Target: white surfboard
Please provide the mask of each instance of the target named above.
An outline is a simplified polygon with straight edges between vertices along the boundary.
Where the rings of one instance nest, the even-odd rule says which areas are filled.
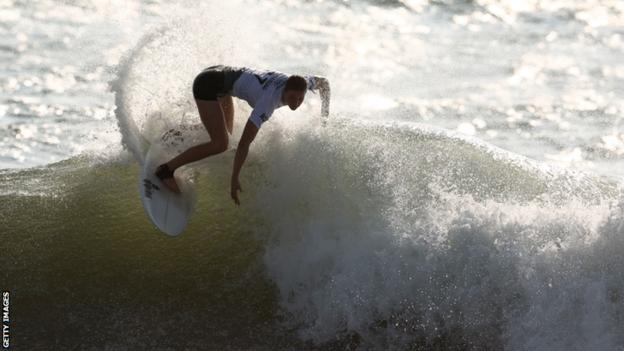
[[[177,170],[174,176],[182,193],[178,194],[171,191],[155,176],[154,172],[159,165],[167,161],[185,149],[187,143],[183,135],[189,131],[172,129],[166,132],[158,142],[151,144],[141,168],[139,179],[139,192],[146,213],[155,226],[164,233],[173,236],[180,234],[186,228],[194,208],[196,198],[189,172],[185,172],[181,169]]]

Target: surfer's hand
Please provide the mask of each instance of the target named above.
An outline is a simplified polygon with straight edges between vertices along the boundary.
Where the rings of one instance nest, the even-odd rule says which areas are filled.
[[[240,202],[238,198],[238,191],[243,191],[240,185],[238,178],[232,178],[231,183],[231,196],[236,205],[240,205]]]

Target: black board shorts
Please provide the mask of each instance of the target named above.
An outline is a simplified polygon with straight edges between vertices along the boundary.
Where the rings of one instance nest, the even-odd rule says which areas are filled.
[[[242,73],[241,69],[234,67],[219,65],[214,66],[210,66],[197,75],[193,83],[193,95],[196,100],[211,100],[216,101],[218,97],[220,97],[231,94],[235,81],[239,78]]]

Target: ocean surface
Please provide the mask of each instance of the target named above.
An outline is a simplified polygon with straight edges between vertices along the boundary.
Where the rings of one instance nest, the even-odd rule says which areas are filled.
[[[18,350],[624,350],[624,1],[536,0],[204,1],[118,0],[32,1],[0,0],[0,289],[11,293],[10,343]],[[319,95],[309,94],[299,110],[279,109],[256,137],[241,175],[241,207],[235,207],[228,195],[234,150],[190,165],[198,202],[187,231],[175,238],[159,233],[146,216],[138,195],[138,167],[147,150],[167,130],[200,123],[191,92],[192,79],[203,68],[218,63],[326,76],[333,86],[330,118],[321,121]],[[236,100],[235,128],[230,147],[234,149],[251,108]],[[205,134],[186,138],[187,147]]]

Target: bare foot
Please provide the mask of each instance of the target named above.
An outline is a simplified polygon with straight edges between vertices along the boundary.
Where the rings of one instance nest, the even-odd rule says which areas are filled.
[[[168,189],[175,193],[179,194],[181,192],[176,182],[172,172],[168,169],[167,164],[162,164],[164,165],[159,166],[155,173],[155,174]]]
[[[167,178],[162,181],[165,186],[170,190],[177,194],[181,193],[181,192],[175,180],[175,178]]]

